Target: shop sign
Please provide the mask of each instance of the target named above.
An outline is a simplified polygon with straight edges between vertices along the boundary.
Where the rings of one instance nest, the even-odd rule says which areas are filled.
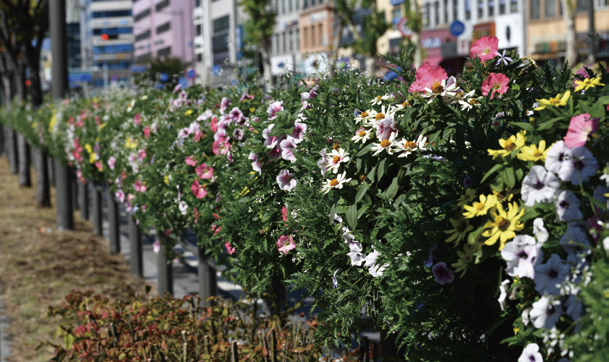
[[[488,22],[490,23],[485,23],[476,25],[473,27],[473,31],[472,42],[474,42],[483,37],[486,36],[494,37],[495,35],[495,23],[493,22]]]

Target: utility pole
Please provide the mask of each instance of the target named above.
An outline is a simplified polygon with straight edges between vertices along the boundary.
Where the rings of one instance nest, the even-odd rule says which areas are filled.
[[[52,91],[53,99],[58,100],[62,99],[68,94],[67,48],[66,23],[66,4],[65,0],[49,0],[49,20],[51,40],[52,62]],[[71,187],[72,187],[70,170],[62,164],[60,160],[55,159],[56,190],[57,220],[57,226],[59,230],[74,230],[74,225]]]

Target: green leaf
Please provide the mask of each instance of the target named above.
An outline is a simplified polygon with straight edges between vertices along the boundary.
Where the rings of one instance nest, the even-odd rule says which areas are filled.
[[[503,169],[503,170],[499,173],[506,185],[511,188],[514,188],[515,184],[516,184],[515,179],[514,169],[511,167]]]
[[[481,181],[482,184],[488,177],[489,177],[498,170],[502,168],[505,165],[501,164],[497,164],[486,173]]]
[[[357,205],[355,204],[348,207],[346,213],[346,220],[351,230],[355,230],[356,229],[358,214],[357,209]]]
[[[520,122],[510,122],[510,125],[516,126],[521,128],[527,131],[532,133],[534,132],[534,128],[530,123]]]
[[[395,176],[391,184],[385,192],[385,196],[387,200],[390,200],[396,195],[399,188],[398,180],[398,176]]]
[[[377,182],[379,182],[384,174],[385,172],[386,159],[384,159],[379,162],[377,170]]]
[[[359,202],[365,195],[369,188],[370,188],[370,184],[369,183],[366,183],[362,184],[358,190],[358,191],[355,198],[355,203]]]
[[[373,143],[370,143],[357,153],[356,156],[361,156],[365,154],[370,152],[370,149],[373,145]]]

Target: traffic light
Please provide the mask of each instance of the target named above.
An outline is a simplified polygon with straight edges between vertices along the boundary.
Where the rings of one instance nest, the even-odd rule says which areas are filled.
[[[109,39],[109,38],[108,34],[104,34],[106,33],[102,34],[101,35],[101,40],[106,41]]]
[[[100,35],[102,41],[114,40],[118,39],[118,35],[116,34],[112,35],[106,34],[108,33],[104,33]]]

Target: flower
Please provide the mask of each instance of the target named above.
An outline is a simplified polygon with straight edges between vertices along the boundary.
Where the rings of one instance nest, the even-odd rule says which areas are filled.
[[[395,119],[391,116],[387,116],[381,119],[376,122],[376,134],[379,141],[386,140],[390,138],[392,134],[397,133],[397,129],[395,125]]]
[[[262,135],[264,139],[265,139],[264,144],[267,148],[274,148],[277,142],[277,137],[275,136],[270,136],[270,134],[272,129],[275,125],[274,124],[270,124],[267,128],[262,131]]]
[[[287,254],[288,254],[288,252],[296,247],[296,244],[294,243],[292,235],[284,235],[280,236],[276,243],[276,245],[280,253]]]
[[[534,278],[536,291],[543,295],[553,295],[557,296],[560,295],[560,286],[569,274],[569,268],[557,254],[552,254],[545,264],[537,265],[535,268],[535,274]]]
[[[534,227],[533,232],[537,239],[539,243],[543,243],[542,244],[546,242],[549,236],[547,229],[545,229],[543,219],[541,218],[536,218],[534,221],[533,225]]]
[[[349,246],[350,252],[346,254],[350,257],[352,267],[353,266],[361,266],[366,260],[366,258],[362,252],[363,248],[362,249],[361,243],[353,241],[349,243]]]
[[[204,185],[200,184],[198,179],[195,179],[191,186],[191,190],[197,199],[201,199],[205,197],[207,193],[207,191]]]
[[[587,237],[585,232],[582,227],[576,224],[568,224],[566,233],[561,237],[560,242],[566,252],[570,255],[576,254],[577,255],[588,255],[591,251],[591,245]]]
[[[333,171],[331,172],[337,173],[341,163],[344,163],[350,160],[349,156],[348,158],[348,153],[342,148],[337,150],[333,149],[330,155],[330,157],[328,157],[329,161],[329,165],[326,169]]]
[[[405,139],[395,143],[396,148],[395,152],[402,151],[398,156],[398,158],[406,157],[417,150],[424,150],[424,147],[427,141],[427,137],[424,137],[421,133],[417,138],[416,142],[408,141]]]
[[[160,252],[160,242],[157,240],[156,239],[153,243],[153,251],[156,255],[157,254]]]
[[[193,157],[189,156],[188,155],[185,159],[185,163],[190,166],[195,166],[197,162]]]
[[[556,174],[558,173],[564,161],[569,158],[570,153],[570,149],[565,145],[563,141],[558,141],[550,147],[550,148],[547,152],[547,154],[545,162],[545,166],[547,170]]]
[[[261,170],[262,162],[263,161],[259,160],[259,156],[253,152],[250,152],[248,159],[252,161],[252,167],[254,171],[260,173],[261,175]]]
[[[503,53],[495,52],[495,55],[499,57],[498,62],[497,60],[496,66],[503,62],[504,65],[509,65],[509,63],[513,62],[513,59],[509,57],[506,56],[506,48],[505,50],[504,48]]]
[[[297,182],[297,181],[293,176],[287,169],[282,169],[279,173],[276,179],[279,186],[281,190],[287,191],[291,191],[296,186]]]
[[[223,115],[224,114],[226,110],[231,104],[231,100],[227,97],[223,97],[221,101],[220,111]]]
[[[448,242],[454,242],[456,247],[468,234],[474,227],[470,225],[468,221],[461,218],[456,219],[450,218],[449,221],[454,228],[450,230],[445,230],[444,233],[449,234],[453,234],[449,238],[444,241]]]
[[[520,152],[517,154],[517,158],[526,161],[531,161],[536,162],[540,160],[544,162],[547,156],[548,150],[546,150],[546,143],[543,139],[539,142],[539,146],[534,145],[526,146],[522,147]]]
[[[570,182],[575,185],[578,185],[582,182],[587,182],[593,176],[595,176],[599,167],[596,159],[588,149],[584,147],[577,147],[565,152],[566,160],[562,162],[558,171],[558,175],[561,180],[566,182]]]
[[[576,86],[576,87],[574,91],[578,92],[582,90],[588,90],[589,88],[593,88],[596,86],[601,86],[605,84],[601,83],[600,82],[601,78],[599,77],[595,77],[597,78],[586,78],[582,80],[575,80],[574,82]]]
[[[518,214],[519,209],[518,204],[515,202],[511,204],[508,204],[508,212],[504,211],[502,204],[498,203],[496,208],[490,212],[494,220],[493,222],[487,222],[484,227],[490,230],[485,230],[482,235],[483,236],[488,238],[485,242],[486,245],[494,245],[499,238],[500,242],[499,251],[501,251],[508,240],[515,237],[515,231],[523,230],[524,226],[519,220],[524,214],[524,209]]]
[[[372,134],[372,132],[362,127],[357,130],[355,134],[355,135],[350,139],[356,142],[362,141],[362,143],[364,143],[369,139]]]
[[[520,131],[517,135],[513,135],[506,139],[500,139],[499,142],[500,146],[504,149],[498,150],[494,150],[488,149],[489,155],[493,156],[494,160],[507,157],[509,155],[514,151],[519,149],[524,146],[526,140],[525,131]]]
[[[521,191],[522,199],[525,203],[526,206],[533,207],[537,203],[543,203],[552,202],[558,193],[560,188],[560,181],[553,173],[547,172],[543,166],[538,165],[534,165],[530,170],[529,174],[524,178]]]
[[[187,214],[188,206],[184,201],[180,201],[178,207],[179,205],[179,209],[183,216]]]
[[[531,319],[533,324],[537,329],[542,328],[551,329],[555,325],[563,311],[562,310],[562,306],[560,300],[554,300],[554,296],[542,296],[537,302],[533,303],[533,309],[529,313]]]
[[[395,140],[396,134],[397,133],[392,133],[389,139],[382,140],[380,143],[373,143],[371,148],[370,149],[371,152],[374,152],[372,156],[376,156],[385,151],[390,155],[393,154],[394,150],[392,146],[393,146]]]
[[[557,219],[561,221],[570,222],[570,221],[579,220],[583,217],[582,213],[580,209],[580,202],[576,195],[572,192],[568,190],[563,190],[559,195],[555,203],[556,207]]]
[[[299,122],[294,122],[294,127],[291,136],[296,144],[300,143],[304,138],[307,129],[307,125],[303,123]]]
[[[380,265],[376,263],[377,260],[381,253],[377,251],[376,251],[373,246],[373,252],[366,256],[364,266],[369,268],[369,273],[375,278],[383,275],[384,271],[388,265],[389,264]]]
[[[337,178],[332,180],[328,179],[321,189],[325,192],[323,193],[326,194],[332,189],[342,189],[344,183],[351,181],[351,178],[346,179],[346,172],[342,172],[344,173],[337,175]]]
[[[330,164],[329,157],[328,157],[326,148],[324,148],[318,153],[322,156],[320,160],[317,161],[317,165],[320,169],[322,176],[325,176],[326,173]]]
[[[494,97],[495,93],[502,94],[506,93],[508,89],[509,78],[505,75],[501,73],[490,73],[486,79],[483,82],[481,86],[482,93],[485,97],[491,92],[491,99]]]
[[[548,106],[558,107],[559,106],[565,106],[570,96],[570,91],[566,91],[563,95],[559,94],[556,97],[548,99],[536,99],[536,101],[541,105],[533,110],[537,111],[545,109]]]
[[[281,156],[284,160],[292,162],[292,163],[296,161],[296,157],[294,154],[293,150],[296,148],[297,144],[294,139],[293,137],[289,136],[287,138],[280,142]]]
[[[234,254],[236,249],[231,244],[228,240],[224,245],[229,255],[233,255]]]
[[[431,66],[429,62],[426,62],[418,68],[415,74],[416,80],[410,86],[408,92],[411,93],[418,92],[425,93],[425,88],[433,88],[435,83],[441,84],[442,80],[448,79],[448,76],[446,72],[442,67],[438,66]]]
[[[442,262],[438,262],[431,268],[433,276],[438,284],[443,285],[452,283],[454,279],[454,273],[447,267],[446,263]]]
[[[497,200],[496,196],[492,195],[487,196],[481,194],[479,198],[480,202],[474,202],[472,206],[464,205],[464,209],[468,211],[462,214],[469,219],[477,216],[486,215],[487,211],[491,208],[497,205]]]
[[[564,138],[565,145],[570,148],[578,147],[582,147],[586,144],[588,136],[592,134],[598,130],[599,126],[599,118],[590,119],[590,114],[585,113],[571,118],[567,134]]]
[[[518,362],[543,362],[543,357],[539,351],[539,346],[535,343],[529,343],[524,349],[520,357],[519,356]]]
[[[271,103],[267,109],[268,117],[269,115],[269,120],[273,120],[277,117],[276,113],[280,111],[284,110],[283,105],[283,101],[277,101],[279,102],[275,102]]]
[[[507,265],[506,271],[509,276],[527,277],[533,279],[535,275],[535,270],[534,268],[543,257],[543,253],[533,237],[526,235],[518,235],[512,241],[507,242],[501,253],[502,258],[506,261]]]
[[[457,251],[458,261],[450,265],[455,268],[455,272],[462,272],[461,277],[463,277],[467,271],[469,262],[474,259],[474,252],[478,251],[476,250],[475,246],[464,245],[463,251],[459,250]],[[431,267],[431,265],[425,265],[425,267]]]
[[[502,311],[504,310],[506,305],[507,305],[506,301],[505,301],[507,297],[507,287],[511,280],[507,279],[502,282],[503,283],[499,286],[500,290],[500,295],[498,299],[499,304]]]
[[[140,192],[145,192],[147,188],[146,185],[139,180],[136,180],[134,184],[134,187],[135,191]]]
[[[112,155],[111,158],[110,156],[107,162],[110,169],[110,170],[114,170],[115,166],[116,160]]]
[[[495,37],[485,36],[479,39],[471,46],[470,51],[470,58],[475,58],[476,56],[482,61],[493,59],[498,51],[498,44],[499,40]]]
[[[116,191],[115,196],[121,203],[124,203],[125,199],[125,193],[120,189]]]

